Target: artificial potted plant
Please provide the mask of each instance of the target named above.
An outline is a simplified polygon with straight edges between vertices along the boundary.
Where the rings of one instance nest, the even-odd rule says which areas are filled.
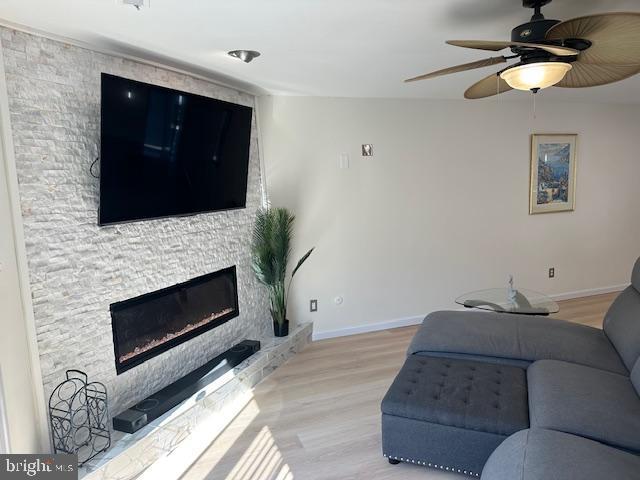
[[[252,248],[252,266],[258,280],[268,288],[270,303],[270,312],[273,320],[275,336],[279,337],[288,336],[289,322],[287,318],[287,304],[289,292],[294,275],[311,254],[314,248],[308,251],[298,262],[292,271],[288,284],[286,280],[287,266],[290,253],[290,246],[292,235],[292,230],[295,217],[286,208],[271,208],[258,211],[253,231]]]

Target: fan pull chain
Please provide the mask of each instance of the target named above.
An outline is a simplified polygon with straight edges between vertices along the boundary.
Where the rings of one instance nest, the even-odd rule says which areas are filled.
[[[537,94],[533,92],[532,91],[533,103],[533,118],[535,121],[536,117],[536,98]]]

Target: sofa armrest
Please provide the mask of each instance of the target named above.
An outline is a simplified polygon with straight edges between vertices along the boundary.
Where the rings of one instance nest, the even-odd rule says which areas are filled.
[[[408,354],[468,356],[479,357],[488,357],[530,362],[543,359],[561,360],[585,365],[627,375],[628,373],[618,354],[602,330],[595,328],[547,317],[476,311],[439,311],[428,314],[409,346]]]

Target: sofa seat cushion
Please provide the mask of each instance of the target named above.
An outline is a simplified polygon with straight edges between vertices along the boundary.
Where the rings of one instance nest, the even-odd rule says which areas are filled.
[[[588,367],[558,361],[544,360],[533,363],[527,370],[529,390],[530,426],[561,431],[585,437],[620,448],[640,453],[640,400],[629,377]]]
[[[404,365],[383,400],[381,408],[382,413],[455,427],[505,435],[509,435],[528,426],[527,390],[525,370],[515,367],[443,358],[433,358],[413,355],[407,358]]]
[[[584,438],[564,433],[547,430],[533,429],[520,431],[506,439],[491,455],[482,472],[481,480],[600,480],[604,479],[627,480],[638,480],[640,470],[640,457]]]
[[[467,355],[471,357],[485,356],[531,362],[543,359],[553,359],[585,365],[621,374],[629,373],[612,344],[602,330],[587,326],[546,317],[475,311],[439,311],[428,315],[415,335],[409,348],[408,354],[433,355]]]

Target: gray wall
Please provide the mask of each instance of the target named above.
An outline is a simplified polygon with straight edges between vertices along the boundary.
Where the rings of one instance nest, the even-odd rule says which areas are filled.
[[[243,338],[261,339],[271,334],[266,297],[252,275],[248,247],[253,219],[262,197],[257,134],[254,117],[246,209],[177,219],[158,220],[101,228],[97,228],[98,180],[89,175],[89,167],[99,150],[100,73],[104,72],[251,106],[255,104],[253,96],[185,75],[3,28],[1,33],[21,204],[39,350],[46,396],[62,380],[66,369],[77,368],[86,371],[91,379],[104,382],[108,388],[112,413],[116,413],[183,375]],[[109,304],[174,284],[234,264],[238,267],[240,316],[119,376],[115,371]]]

